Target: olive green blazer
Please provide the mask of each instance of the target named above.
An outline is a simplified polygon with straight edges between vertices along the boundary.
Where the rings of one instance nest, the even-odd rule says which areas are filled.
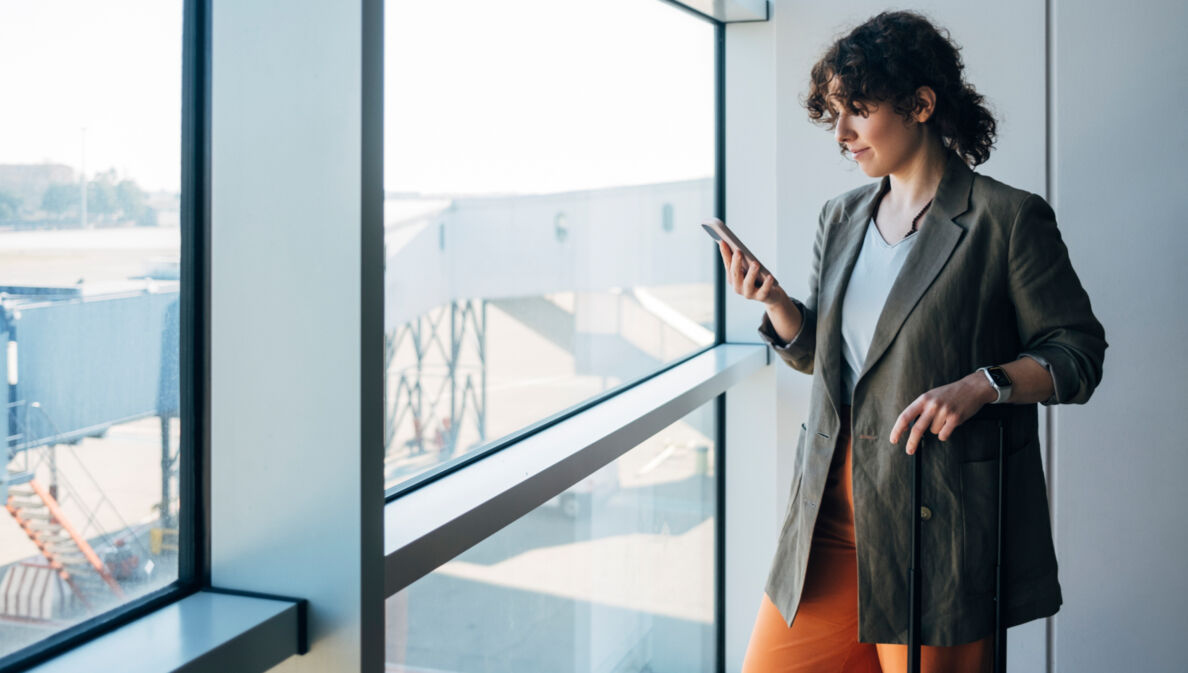
[[[1071,262],[1049,205],[1040,197],[974,172],[953,152],[931,207],[921,221],[916,242],[889,293],[852,396],[852,474],[857,562],[859,641],[902,644],[907,641],[911,519],[910,456],[888,439],[896,418],[920,394],[958,379],[985,365],[1008,363],[1027,353],[1046,365],[1054,378],[1055,394],[1042,404],[1086,403],[1100,380],[1107,341]],[[872,183],[829,200],[822,209],[815,238],[808,297],[793,301],[804,317],[800,331],[788,344],[781,341],[765,312],[758,333],[790,367],[813,376],[809,408],[797,442],[790,496],[765,589],[790,626],[799,606],[814,527],[839,429],[842,378],[841,301],[875,206],[880,183]],[[976,640],[993,632],[996,534],[998,423],[974,418],[959,426],[945,442],[926,432],[919,451],[924,475],[922,501],[932,514],[922,522],[922,643],[942,647]],[[1007,627],[1056,613],[1062,602],[1038,437],[1037,404],[1007,404],[994,407],[1007,413],[1007,503],[1004,619]]]

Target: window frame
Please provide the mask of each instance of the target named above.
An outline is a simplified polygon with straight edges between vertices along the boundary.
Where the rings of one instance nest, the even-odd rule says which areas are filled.
[[[726,390],[762,366],[770,365],[770,352],[765,345],[733,344],[726,341],[726,293],[724,265],[714,264],[714,343],[635,381],[627,382],[594,398],[540,420],[487,447],[465,454],[385,490],[384,592],[385,600],[424,576],[629,450],[649,435],[636,436],[627,427],[638,424],[657,431],[681,419],[691,408],[713,401],[715,421],[715,533],[714,566],[715,655],[714,670],[725,671],[726,639],[725,509],[726,505]],[[658,0],[714,25],[714,216],[726,219],[725,68],[725,36],[728,23],[678,0]],[[566,438],[546,469],[555,473],[551,478],[539,479],[538,465],[511,482],[493,467],[504,452],[512,452],[542,435]],[[583,422],[583,417],[615,403],[643,386],[663,391],[652,397],[697,400],[692,405],[656,403],[640,414],[623,413],[619,422],[610,429]],[[404,508],[418,501],[450,502],[449,493],[467,493],[461,484],[484,472],[502,482],[485,502],[442,510],[437,507],[434,517],[404,515]],[[712,357],[724,364],[700,385],[684,388],[675,382]],[[387,537],[405,521],[415,520],[412,530],[404,530],[399,541],[389,544]],[[597,447],[603,434],[622,437],[613,447]],[[365,427],[383,427],[383,410],[375,418],[364,418]],[[762,1],[764,17],[750,16],[739,21],[767,21],[770,3]],[[382,296],[371,309],[382,313]],[[598,458],[579,458],[582,453],[597,454]]]
[[[0,669],[22,672],[188,597],[209,584],[208,483],[203,467],[209,460],[208,428],[209,334],[207,319],[209,303],[208,265],[209,219],[209,0],[182,0],[181,157],[180,213],[179,368],[181,438],[179,445],[179,545],[177,579],[170,584],[73,625],[0,658]]]

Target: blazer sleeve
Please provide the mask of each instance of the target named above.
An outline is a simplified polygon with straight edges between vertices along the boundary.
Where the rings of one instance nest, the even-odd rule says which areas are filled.
[[[1092,312],[1090,300],[1071,264],[1067,249],[1057,227],[1054,212],[1044,199],[1031,193],[1022,202],[1011,228],[1009,243],[1009,294],[1014,306],[1023,351],[1018,355],[1031,357],[1047,367],[1054,380],[1055,394],[1041,404],[1072,403],[1085,404],[1102,378],[1104,354],[1107,347],[1103,327]]]
[[[776,332],[765,310],[758,331],[761,338],[772,347],[785,363],[803,373],[812,375],[816,344],[816,327],[820,264],[825,235],[825,225],[828,202],[820,212],[813,248],[813,254],[809,282],[809,293],[804,303],[792,297],[788,297],[802,315],[802,321],[798,332],[789,342],[784,342]]]

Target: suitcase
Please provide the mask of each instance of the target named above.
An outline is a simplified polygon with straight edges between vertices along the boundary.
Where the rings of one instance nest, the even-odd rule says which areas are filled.
[[[965,422],[977,420],[991,420],[997,422],[999,443],[998,453],[997,544],[995,571],[995,634],[993,652],[993,672],[1006,673],[1006,630],[1003,624],[1003,578],[1005,507],[1005,453],[1006,449],[1005,422],[1007,411],[1002,405],[987,405]],[[920,551],[921,529],[921,456],[927,453],[919,445],[916,452],[909,457],[912,462],[912,502],[911,563],[909,571],[909,606],[908,673],[920,673],[921,591]]]

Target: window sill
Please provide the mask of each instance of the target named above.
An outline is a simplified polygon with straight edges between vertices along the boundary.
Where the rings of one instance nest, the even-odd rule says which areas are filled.
[[[31,669],[31,673],[71,673],[79,671],[120,671],[124,673],[152,673],[172,671],[224,673],[228,671],[264,671],[295,654],[302,654],[309,649],[306,642],[306,601],[212,589],[198,592],[162,608]]]
[[[542,504],[770,363],[769,350],[765,344],[730,343],[719,345],[596,406],[549,427],[475,463],[388,502],[384,509],[385,597],[389,597]]]

